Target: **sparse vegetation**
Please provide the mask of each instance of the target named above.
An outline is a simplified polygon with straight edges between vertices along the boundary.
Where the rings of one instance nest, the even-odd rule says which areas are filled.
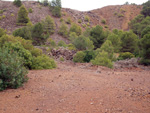
[[[90,17],[86,15],[84,18],[85,21],[88,22],[90,21]]]
[[[70,17],[68,17],[66,21],[67,24],[71,24],[72,21]]]

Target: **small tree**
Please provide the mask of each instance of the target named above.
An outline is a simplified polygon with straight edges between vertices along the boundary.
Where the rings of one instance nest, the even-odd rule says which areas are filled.
[[[94,49],[94,47],[93,43],[89,38],[82,35],[79,36],[79,37],[75,39],[73,43],[78,50],[90,50]]]
[[[78,25],[74,23],[71,25],[70,31],[68,32],[72,33],[70,32],[75,32],[78,36],[81,35],[82,31],[81,27]]]
[[[107,52],[103,51],[99,53],[94,60],[91,61],[93,65],[97,65],[104,66],[111,68],[113,68],[113,64],[111,60],[110,58],[109,60],[109,56]]]
[[[46,34],[50,34],[50,35],[54,33],[55,31],[55,24],[53,19],[49,16],[47,16],[44,21],[42,21],[43,26],[44,30],[45,35]]]
[[[17,6],[18,7],[20,7],[22,5],[21,0],[14,0],[13,4]]]
[[[93,41],[95,48],[97,48],[101,47],[101,46],[104,42],[107,37],[108,34],[104,31],[103,32],[103,28],[100,26],[98,25],[92,29],[90,33],[90,37],[91,35],[90,39]]]
[[[25,23],[25,24],[29,22],[28,12],[24,5],[22,5],[19,10],[18,14],[17,23]]]
[[[53,16],[57,17],[61,17],[61,0],[52,0],[51,5],[50,3],[51,7],[50,5],[50,10],[52,10],[52,12]]]
[[[61,36],[66,37],[68,36],[68,28],[66,24],[65,23],[61,23],[63,24],[61,25],[58,32]]]
[[[38,23],[34,25],[32,31],[32,37],[38,38],[42,38],[43,31],[43,27],[41,23]]]
[[[141,58],[141,63],[145,65],[150,65],[150,34],[146,34],[144,37],[144,38],[141,39],[141,43],[142,49],[141,54],[142,60]]]

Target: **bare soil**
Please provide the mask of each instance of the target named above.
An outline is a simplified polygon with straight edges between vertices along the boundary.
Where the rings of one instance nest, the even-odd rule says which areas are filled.
[[[22,87],[18,89],[10,89],[0,92],[0,113],[150,113],[150,70],[144,70],[139,68],[121,69],[110,69],[103,67],[92,66],[89,64],[76,64],[69,62],[65,62],[63,63],[59,62],[57,68],[52,70],[35,70],[29,71],[29,81]]]

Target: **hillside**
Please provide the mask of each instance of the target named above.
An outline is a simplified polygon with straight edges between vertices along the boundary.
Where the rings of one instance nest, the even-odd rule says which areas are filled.
[[[62,17],[65,21],[69,16],[72,20],[72,21],[78,23],[78,20],[81,19],[82,21],[82,23],[78,24],[82,27],[83,24],[87,24],[88,23],[84,21],[84,18],[87,14],[90,18],[89,26],[101,25],[106,27],[107,25],[110,30],[111,30],[115,28],[119,29],[128,30],[128,22],[131,20],[140,13],[142,7],[141,6],[131,5],[119,5],[115,6],[109,6],[94,10],[86,12],[82,12],[70,9],[63,8],[62,11]],[[19,27],[16,24],[17,15],[19,8],[18,8],[11,3],[13,2],[0,1],[0,10],[4,10],[3,14],[0,14],[0,16],[5,15],[6,17],[5,19],[1,19],[0,22],[0,26],[8,31],[12,32],[15,29]],[[29,13],[29,17],[32,23],[34,24],[40,21],[46,17],[47,15],[51,15],[52,16],[51,12],[50,12],[48,7],[41,6],[38,2],[35,2],[32,1],[28,2],[23,2],[23,3],[27,9],[32,8],[33,12],[34,13]],[[57,30],[60,24],[60,18],[58,18],[52,17],[54,18]],[[100,21],[105,20],[106,20],[106,24],[104,24]],[[14,16],[10,15],[13,14],[14,14]]]

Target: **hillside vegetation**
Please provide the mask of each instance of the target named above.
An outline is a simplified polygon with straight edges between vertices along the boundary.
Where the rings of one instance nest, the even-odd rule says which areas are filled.
[[[0,46],[4,54],[6,48],[6,56],[11,54],[12,51],[16,52],[17,55],[20,59],[18,65],[22,65],[21,71],[23,72],[24,69],[49,69],[56,68],[56,62],[52,59],[57,53],[60,61],[68,60],[63,57],[69,54],[73,55],[68,59],[74,62],[83,63],[90,63],[93,65],[107,66],[105,67],[113,68],[116,61],[134,58],[139,58],[139,64],[146,65],[150,65],[150,45],[149,22],[150,16],[148,12],[149,6],[149,1],[142,5],[144,7],[133,4],[131,5],[114,6],[110,6],[95,10],[86,12],[81,12],[69,9],[63,9],[61,6],[61,0],[54,0],[49,3],[48,1],[38,2],[21,2],[20,0],[16,0],[13,2],[1,2],[0,13],[0,22],[1,26],[0,31]],[[5,76],[2,72],[1,75],[2,83],[1,90],[7,88],[8,81],[15,82],[13,81],[18,81],[17,87],[21,86],[23,82],[14,78],[14,73],[12,73],[12,80],[6,80]],[[7,67],[6,65],[1,65],[1,68],[7,70],[13,68],[11,64]],[[54,56],[55,51],[61,48],[65,48],[65,53],[57,52]],[[11,59],[13,64],[15,59]],[[44,48],[43,52],[40,48]],[[63,53],[63,56],[59,55]],[[18,77],[20,74],[18,72]]]

